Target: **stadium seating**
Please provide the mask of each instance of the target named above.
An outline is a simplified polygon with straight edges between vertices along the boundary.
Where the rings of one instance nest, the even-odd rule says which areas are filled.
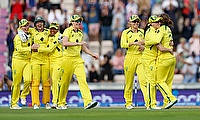
[[[7,25],[6,18],[8,14],[7,9],[5,8],[0,8],[0,67],[1,65],[0,70],[0,79],[2,79],[3,75],[6,74],[6,67],[7,57],[5,56],[8,50],[6,44],[6,40],[7,36],[6,33],[6,29]]]

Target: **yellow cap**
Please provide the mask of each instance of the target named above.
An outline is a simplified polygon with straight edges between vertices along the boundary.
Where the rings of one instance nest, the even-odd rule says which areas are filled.
[[[78,15],[73,15],[72,17],[71,15],[70,22],[72,22],[76,21],[80,19],[82,22],[83,20],[83,18]]]
[[[131,22],[137,20],[137,18],[140,22],[142,20],[137,16],[139,15],[133,15],[129,17],[129,21]]]
[[[148,22],[150,23],[157,22],[163,19],[161,18],[163,17],[159,17],[155,15],[153,15],[149,17]]]
[[[49,29],[52,28],[58,29],[59,28],[59,24],[57,22],[54,22],[50,23]]]
[[[24,25],[29,24],[29,21],[25,19],[21,19],[19,22],[19,27],[26,26]]]

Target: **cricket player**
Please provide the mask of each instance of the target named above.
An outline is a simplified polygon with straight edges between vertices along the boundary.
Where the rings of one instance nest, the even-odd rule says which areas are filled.
[[[22,77],[23,75],[24,82],[24,86],[25,88],[26,86],[29,93],[30,85],[32,80],[31,75],[31,65],[30,61],[31,57],[31,50],[32,40],[30,35],[28,31],[29,29],[29,22],[25,19],[23,19],[19,21],[19,23],[18,34],[15,36],[14,41],[14,50],[12,58],[12,74],[13,78],[12,91],[12,96],[10,109],[20,109],[22,108],[18,106],[18,101],[20,96],[20,92]]]
[[[160,74],[161,71],[158,73],[156,69],[158,69],[157,64],[158,49],[163,52],[172,52],[172,49],[166,48],[160,45],[160,49],[158,46],[161,42],[161,41],[164,36],[164,32],[159,29],[160,27],[162,18],[155,15],[150,16],[150,17],[148,21],[150,25],[149,29],[147,29],[145,36],[145,49],[142,56],[142,63],[144,67],[146,77],[147,81],[147,94],[148,98],[147,105],[147,110],[157,109],[160,110],[161,108],[156,106],[156,104],[154,100],[155,99],[156,91],[156,86],[158,87],[161,93],[165,93],[166,94],[162,94],[164,98],[168,98],[172,100],[172,95],[170,91],[165,82],[159,82],[159,84],[156,83],[158,83],[157,79],[157,75]]]
[[[66,97],[68,92],[68,88],[70,84],[71,78],[72,80],[72,75],[75,74],[79,85],[81,94],[83,99],[84,105],[84,109],[89,109],[94,107],[98,104],[96,101],[92,101],[92,96],[86,80],[86,75],[84,65],[84,60],[82,59],[80,54],[81,50],[90,55],[95,59],[97,60],[98,58],[98,56],[90,51],[86,46],[86,43],[87,42],[83,41],[83,34],[82,30],[79,29],[82,21],[82,19],[81,17],[77,15],[73,15],[70,20],[71,24],[71,26],[66,29],[65,30],[63,34],[63,45],[65,48],[63,53],[63,57],[62,68],[64,71],[64,72],[61,79],[60,88],[59,94],[58,105],[57,109],[67,109],[66,101]]]
[[[32,89],[31,93],[32,97],[32,105],[34,109],[39,109],[40,103],[39,95],[39,91],[40,79],[42,83],[43,95],[42,101],[43,103],[44,105],[45,103],[46,109],[50,109],[51,108],[49,104],[50,100],[50,88],[51,86],[49,76],[50,76],[49,71],[50,70],[49,63],[49,54],[45,52],[42,52],[35,50],[32,52],[31,61],[33,78],[32,83]],[[40,49],[45,48],[46,48],[48,43],[49,29],[44,28],[45,24],[45,23],[44,19],[40,16],[39,16],[35,18],[34,22],[34,26],[35,28],[33,32],[34,33],[33,40],[35,48],[37,49],[37,48],[39,44]]]
[[[166,52],[161,49],[161,50],[159,49],[163,47],[173,50],[173,44],[171,46],[171,41],[173,42],[172,33],[170,27],[169,29],[169,25],[172,25],[173,23],[170,19],[170,18],[166,13],[162,13],[160,17],[162,17],[161,23],[162,23],[161,27],[159,29],[163,34],[164,35],[161,41],[158,46],[159,52],[158,50],[158,55],[156,63],[157,69],[156,68],[157,80],[157,86],[161,92],[164,97],[164,103],[163,108],[168,109],[172,107],[177,101],[177,100],[173,94],[172,96],[172,86],[174,74],[175,64],[176,66],[176,60],[173,54],[173,51],[170,52],[166,51]]]
[[[49,30],[50,28],[50,34],[48,38],[49,39],[48,42],[47,48],[40,48],[39,46],[38,52],[45,52],[49,53],[50,67],[50,76],[52,80],[52,94],[53,98],[52,99],[52,103],[53,103],[51,107],[55,109],[57,106],[58,97],[59,83],[61,76],[61,71],[62,59],[63,53],[62,55],[63,50],[62,45],[62,36],[59,31],[59,24],[56,22],[51,22],[50,25]]]
[[[150,27],[146,30],[145,35],[145,47],[144,51],[142,55],[141,61],[144,69],[145,75],[147,82],[147,102],[146,104],[147,110],[156,109],[161,109],[161,108],[156,106],[156,102],[155,98],[156,92],[156,64],[157,54],[158,48],[157,50],[156,44],[160,43],[161,40],[163,36],[161,32],[157,29],[160,27],[160,22],[161,18],[156,16],[150,16],[149,21]]]
[[[129,21],[130,27],[122,32],[121,41],[121,48],[126,48],[127,50],[127,52],[125,58],[124,65],[125,83],[124,92],[124,96],[126,103],[125,105],[126,109],[132,109],[134,108],[132,104],[133,94],[133,86],[134,74],[137,73],[138,77],[138,78],[143,95],[145,103],[146,103],[147,99],[147,91],[146,86],[147,84],[145,79],[144,70],[142,65],[140,61],[142,54],[144,46],[140,45],[137,45],[134,43],[143,40],[144,40],[144,30],[139,28],[140,18],[136,15],[132,15],[131,17],[130,15]]]

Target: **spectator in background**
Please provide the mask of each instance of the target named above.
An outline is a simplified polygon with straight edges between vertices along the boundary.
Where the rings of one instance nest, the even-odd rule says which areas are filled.
[[[111,63],[113,67],[113,69],[114,75],[119,74],[124,74],[124,57],[123,50],[121,49],[117,49],[114,55],[111,59]]]
[[[193,51],[194,53],[198,58],[200,55],[200,36],[196,33],[194,31],[193,35],[189,40],[190,47],[189,48],[189,54],[191,55]]]
[[[29,8],[27,9],[26,10],[24,14],[24,18],[25,18],[30,22],[32,23],[29,23],[33,25],[33,24],[35,16],[35,13]]]
[[[40,9],[39,7],[36,13],[36,16],[34,17],[41,16],[43,17],[45,21],[48,21],[48,10],[43,8],[44,7],[40,7]],[[50,23],[46,22],[45,27],[48,27],[50,25],[48,24]]]
[[[110,40],[111,38],[111,27],[113,15],[112,16],[111,8],[110,10],[108,4],[102,4],[101,14],[100,18],[101,26],[101,39],[104,40]]]
[[[89,13],[88,17],[88,21],[89,35],[90,41],[100,40],[99,39],[100,22],[99,24],[100,17],[100,10],[99,5],[97,2],[96,4],[92,3],[93,4],[89,4],[88,7],[88,15]]]
[[[94,65],[95,64],[92,64],[90,69],[89,72],[89,82],[99,82],[99,76],[97,71]]]
[[[163,13],[163,10],[161,5],[161,1],[157,0],[159,1],[156,1],[154,5],[152,6],[151,10],[151,14],[154,15],[159,15]]]
[[[138,15],[138,6],[136,2],[134,1],[136,0],[128,0],[128,2],[126,6],[125,5],[125,9],[126,13],[125,12],[126,16],[126,20],[128,21],[130,16],[134,14]]]
[[[179,40],[179,44],[177,46],[177,51],[178,51],[182,50],[184,58],[185,56],[186,58],[189,54],[189,47],[190,47],[188,43],[187,43],[185,38],[183,37],[182,36]]]
[[[194,13],[193,8],[195,6],[191,5],[195,3],[192,2],[191,4],[191,0],[183,0],[183,6],[184,4],[182,11],[181,11],[184,18],[189,18],[191,20],[193,17],[193,11]]]
[[[65,17],[64,22],[61,26],[60,24],[60,33],[62,34],[64,31],[69,25],[68,19],[66,18]]]
[[[126,20],[124,15],[125,13],[125,5],[123,1],[124,0],[118,0],[118,1],[114,3],[114,7],[112,11],[113,16],[115,16],[115,15],[117,12],[119,8],[121,10],[121,14],[122,14],[124,19]]]
[[[194,28],[194,32],[198,34],[200,37],[200,17],[199,15],[197,19],[196,17],[196,22]]]
[[[125,20],[124,15],[120,7],[119,6],[115,12],[113,11],[112,10],[113,16],[111,27],[112,35],[113,46],[114,52],[118,49],[116,48],[120,48],[120,40],[122,31],[124,30],[126,21]]]
[[[140,28],[143,29],[145,29],[146,23],[147,25],[148,19],[150,14],[149,11],[148,11],[144,9],[139,16],[141,20],[140,24]]]
[[[184,77],[183,83],[196,83],[197,82],[196,79],[197,67],[198,67],[195,63],[193,57],[188,57],[185,61],[185,63],[182,70],[182,75],[183,73]]]
[[[56,9],[60,9],[61,11],[61,8],[60,3],[64,0],[49,0],[51,4],[51,8],[54,7],[52,8],[56,7]]]
[[[12,56],[14,49],[14,44],[13,40],[15,35],[16,35],[17,31],[17,27],[19,27],[12,22],[14,21],[10,21],[10,22],[6,30],[7,37],[6,40],[7,45],[8,49],[8,65],[11,69],[12,65],[11,67],[12,60]]]
[[[80,16],[82,16],[82,8],[79,6],[78,5],[75,9],[74,13]]]
[[[0,81],[0,91],[11,91],[12,81],[13,80],[9,79],[7,75],[3,75],[3,77]]]
[[[68,22],[70,22],[70,15],[68,13],[67,9],[62,10],[61,8],[60,22],[60,25],[65,24],[65,22],[70,23]],[[65,21],[65,20],[66,20],[66,21]]]
[[[184,60],[185,58],[183,54],[184,49],[183,51],[183,49],[179,49],[178,51],[177,49],[176,60],[175,73],[176,74],[181,74],[181,70],[182,70],[184,64]]]
[[[50,0],[38,0],[37,7],[37,9],[42,8],[49,10],[47,11],[50,12],[51,6],[51,5],[49,1]]]
[[[190,38],[191,36],[192,38],[193,29],[194,27],[191,23],[191,22],[189,18],[185,18],[182,32],[182,37],[186,38],[186,42],[188,42]]]
[[[197,18],[200,14],[200,0],[194,0],[194,12],[195,16],[193,17]]]
[[[62,16],[61,15],[56,8],[55,6],[52,10],[51,8],[49,15],[48,13],[48,23],[54,22],[58,22],[56,23],[61,24],[60,20]]]
[[[178,4],[177,0],[164,0],[162,3],[162,8],[165,13],[167,13],[173,22],[173,23],[177,23],[179,18],[178,15]],[[176,40],[179,39],[179,33],[177,24],[174,24],[171,28],[173,36],[173,39]],[[175,41],[174,41],[175,47],[178,43]]]
[[[111,82],[115,82],[113,81],[113,77],[112,66],[110,60],[111,60],[112,54],[113,53],[109,52],[108,53],[100,57],[100,78],[101,82],[104,82],[106,80],[104,78],[106,74],[108,76],[108,80],[106,81]]]
[[[13,20],[14,16],[17,15],[17,17],[20,21],[23,17],[23,13],[26,7],[26,5],[24,1],[25,0],[10,0],[11,12],[10,16],[10,20]]]
[[[85,22],[86,23],[88,24],[88,19],[89,15],[88,17],[89,14],[87,10],[87,4],[84,4],[82,8],[82,15]]]

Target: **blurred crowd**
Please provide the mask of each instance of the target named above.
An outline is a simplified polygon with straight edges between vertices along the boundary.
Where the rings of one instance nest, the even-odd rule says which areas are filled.
[[[96,68],[94,64],[89,62],[91,64],[88,66],[86,65],[88,80],[90,82],[114,81],[112,77],[116,74],[123,74],[123,63],[125,51],[126,50],[120,49],[120,40],[122,31],[126,28],[129,27],[128,23],[128,19],[131,15],[136,14],[141,18],[140,28],[145,28],[147,22],[150,15],[159,15],[164,12],[168,14],[174,23],[173,27],[171,29],[173,34],[174,44],[174,52],[176,56],[177,60],[175,74],[183,74],[184,78],[183,83],[191,83],[200,82],[200,11],[200,0],[74,0],[74,7],[73,14],[77,14],[83,17],[82,27],[81,28],[84,33],[84,38],[86,42],[94,41],[98,41],[111,40],[113,43],[113,51],[109,51],[107,54],[101,55],[99,63],[99,69]],[[47,28],[51,22],[58,22],[60,26],[60,32],[63,33],[64,29],[68,26],[70,19],[71,14],[68,13],[69,9],[65,9],[69,7],[64,4],[66,0],[10,0],[10,6],[9,23],[7,29],[7,44],[9,51],[9,59],[8,66],[12,67],[11,66],[11,60],[13,49],[13,39],[17,32],[18,24],[19,20],[24,18],[30,21],[32,28],[35,17],[40,15],[45,19]],[[107,75],[107,80],[105,80],[105,75]],[[12,79],[11,77],[8,79]]]

